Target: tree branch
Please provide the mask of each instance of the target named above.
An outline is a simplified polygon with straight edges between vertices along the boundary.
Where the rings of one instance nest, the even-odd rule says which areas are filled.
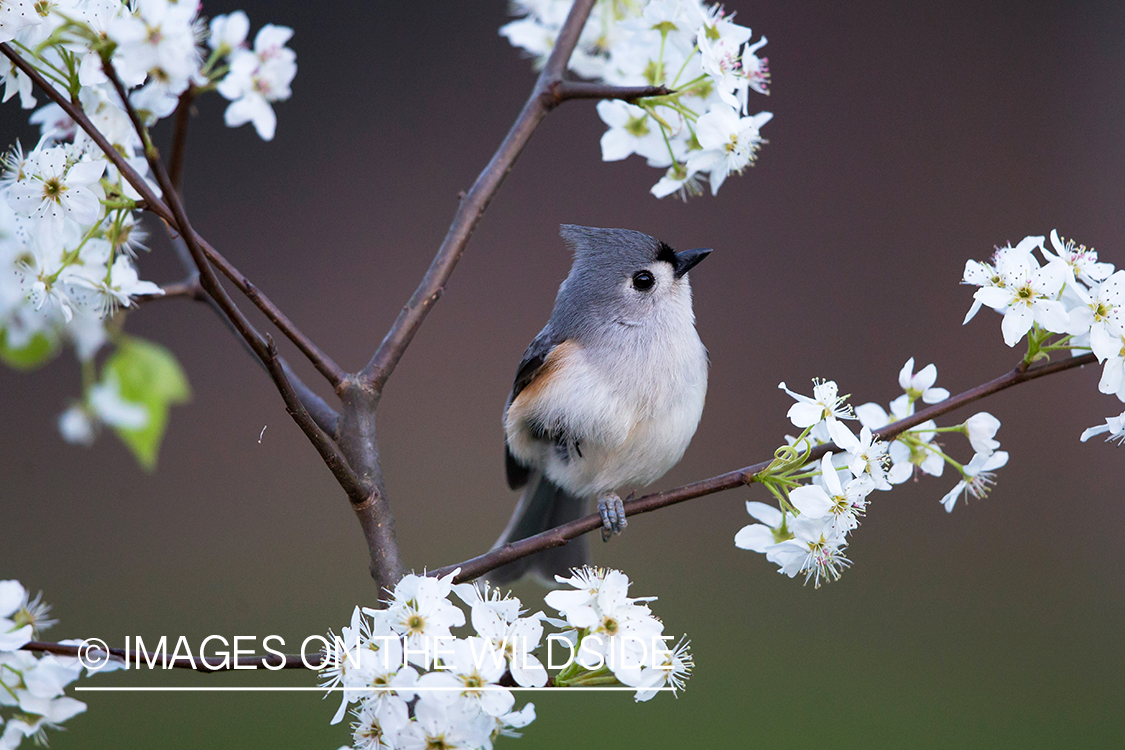
[[[406,571],[398,548],[395,522],[386,493],[380,458],[375,415],[380,396],[353,376],[349,376],[340,389],[342,408],[337,433],[341,448],[351,464],[371,491],[368,496],[350,496],[352,507],[362,528],[369,551],[369,570],[379,589],[392,588]]]
[[[234,336],[255,362],[268,371],[265,365],[243,339],[217,302],[204,291],[199,281],[199,274],[183,236],[173,235],[172,240],[174,248],[186,267],[192,274],[188,279],[165,286],[166,295],[189,296],[207,305]],[[336,435],[339,418],[338,412],[334,409],[300,379],[292,370],[285,358],[277,357],[286,377],[302,403],[318,426],[329,435]],[[165,298],[161,295],[144,295],[135,299],[140,303]]]
[[[85,131],[131,185],[140,194],[146,208],[171,226],[181,230],[171,210],[152,190],[145,180],[126,162],[124,158],[91,123],[79,104],[68,99],[43,78],[41,74],[7,44],[2,43],[0,50],[52,100],[56,103]],[[275,304],[204,239],[192,231],[193,240],[202,248],[204,256],[235,284],[287,338],[291,340],[335,389],[344,378],[345,372],[286,317]],[[128,106],[128,99],[123,102]]]
[[[634,87],[624,87],[592,82],[574,81],[559,81],[550,88],[558,103],[573,99],[618,99],[630,102],[644,98],[671,95],[674,91],[663,86],[647,87],[638,86]]]
[[[177,192],[182,192],[182,181],[184,158],[186,147],[187,130],[189,123],[195,95],[195,86],[190,84],[180,96],[175,115],[172,146],[172,150],[168,168],[170,179]]]
[[[287,411],[317,450],[323,460],[348,495],[353,498],[367,498],[371,493],[371,488],[366,486],[358,478],[334,440],[318,426],[294,391],[280,362],[275,343],[270,335],[266,334],[267,357],[265,361],[265,365],[285,403]]]
[[[189,657],[177,657],[173,659],[165,659],[162,653],[151,654],[141,651],[116,648],[108,648],[108,653],[120,662],[140,665],[143,658],[146,664],[158,664],[162,667],[189,669],[206,673],[260,667],[276,669],[307,669],[303,655],[299,654],[280,655],[276,654],[254,655],[238,659],[234,662],[216,657],[206,657],[202,655],[195,657],[196,665]],[[75,657],[84,656],[88,653],[84,646],[50,642],[32,641],[22,646],[21,650],[54,654],[61,656]]]
[[[445,285],[457,264],[477,224],[538,125],[554,107],[563,101],[559,93],[563,73],[595,0],[575,0],[548,60],[536,82],[531,95],[497,151],[461,201],[447,234],[423,278],[360,376],[377,394],[381,391],[422,323],[444,291]]]
[[[1084,355],[1028,368],[1021,364],[1004,375],[919,411],[913,415],[872,432],[882,440],[889,440],[920,424],[1018,384],[1097,362],[1092,352]],[[462,568],[453,581],[457,583],[473,580],[502,565],[543,550],[563,545],[569,541],[602,526],[600,515],[595,513],[548,530],[537,535],[508,544],[466,561],[429,571],[428,575],[440,577]],[[750,466],[663,492],[650,494],[624,503],[626,516],[638,515],[707,495],[752,483],[758,473],[766,469],[772,461],[765,461]],[[832,443],[813,448],[806,459],[810,462],[837,448]]]
[[[133,297],[133,302],[140,304],[149,302],[180,297],[201,301],[205,298],[205,293],[196,276],[182,281],[167,284],[162,287],[163,294],[146,294]]]

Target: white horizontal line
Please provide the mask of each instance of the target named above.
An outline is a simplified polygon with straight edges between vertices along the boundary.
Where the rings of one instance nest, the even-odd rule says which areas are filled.
[[[335,687],[331,688],[298,686],[294,687],[279,686],[275,687],[263,686],[201,686],[197,687],[165,686],[114,687],[100,686],[75,686],[74,691],[93,692],[341,692],[345,690],[352,692],[384,692],[388,691],[415,692],[447,691],[470,692],[505,690],[514,692],[581,691],[623,691],[634,692],[638,690],[675,691],[674,687],[648,688],[637,688],[624,686],[518,687],[507,688],[500,686],[485,687],[468,689],[459,687],[385,688],[381,687],[355,688]]]

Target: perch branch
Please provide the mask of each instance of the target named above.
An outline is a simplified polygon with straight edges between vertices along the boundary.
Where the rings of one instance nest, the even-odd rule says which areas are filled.
[[[1006,374],[919,411],[913,415],[872,432],[882,440],[889,440],[920,424],[1018,384],[1097,362],[1093,353],[1028,368],[1021,364]],[[466,561],[429,571],[429,575],[441,577],[461,568],[454,582],[458,583],[473,580],[502,565],[543,550],[563,545],[575,538],[601,527],[603,522],[598,514],[591,514],[525,539],[513,542]],[[752,483],[757,474],[768,467],[772,461],[765,461],[750,466],[666,491],[647,495],[624,503],[626,516],[638,515],[704,496]],[[836,447],[826,444],[814,448],[807,457],[810,463]]]

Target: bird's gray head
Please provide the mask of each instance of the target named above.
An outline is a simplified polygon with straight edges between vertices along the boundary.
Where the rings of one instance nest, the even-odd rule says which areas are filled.
[[[689,325],[694,319],[691,313],[691,294],[687,272],[710,253],[711,249],[694,249],[676,252],[668,245],[644,233],[623,229],[604,229],[562,224],[560,234],[574,252],[575,260],[569,275],[560,288],[553,318],[569,327],[583,328],[608,322],[637,327],[667,317],[684,317]]]

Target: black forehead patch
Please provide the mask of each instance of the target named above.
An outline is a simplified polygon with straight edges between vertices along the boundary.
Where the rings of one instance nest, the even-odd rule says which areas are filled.
[[[655,259],[659,261],[664,261],[670,264],[674,267],[677,262],[674,249],[664,242],[659,242],[658,251]]]

